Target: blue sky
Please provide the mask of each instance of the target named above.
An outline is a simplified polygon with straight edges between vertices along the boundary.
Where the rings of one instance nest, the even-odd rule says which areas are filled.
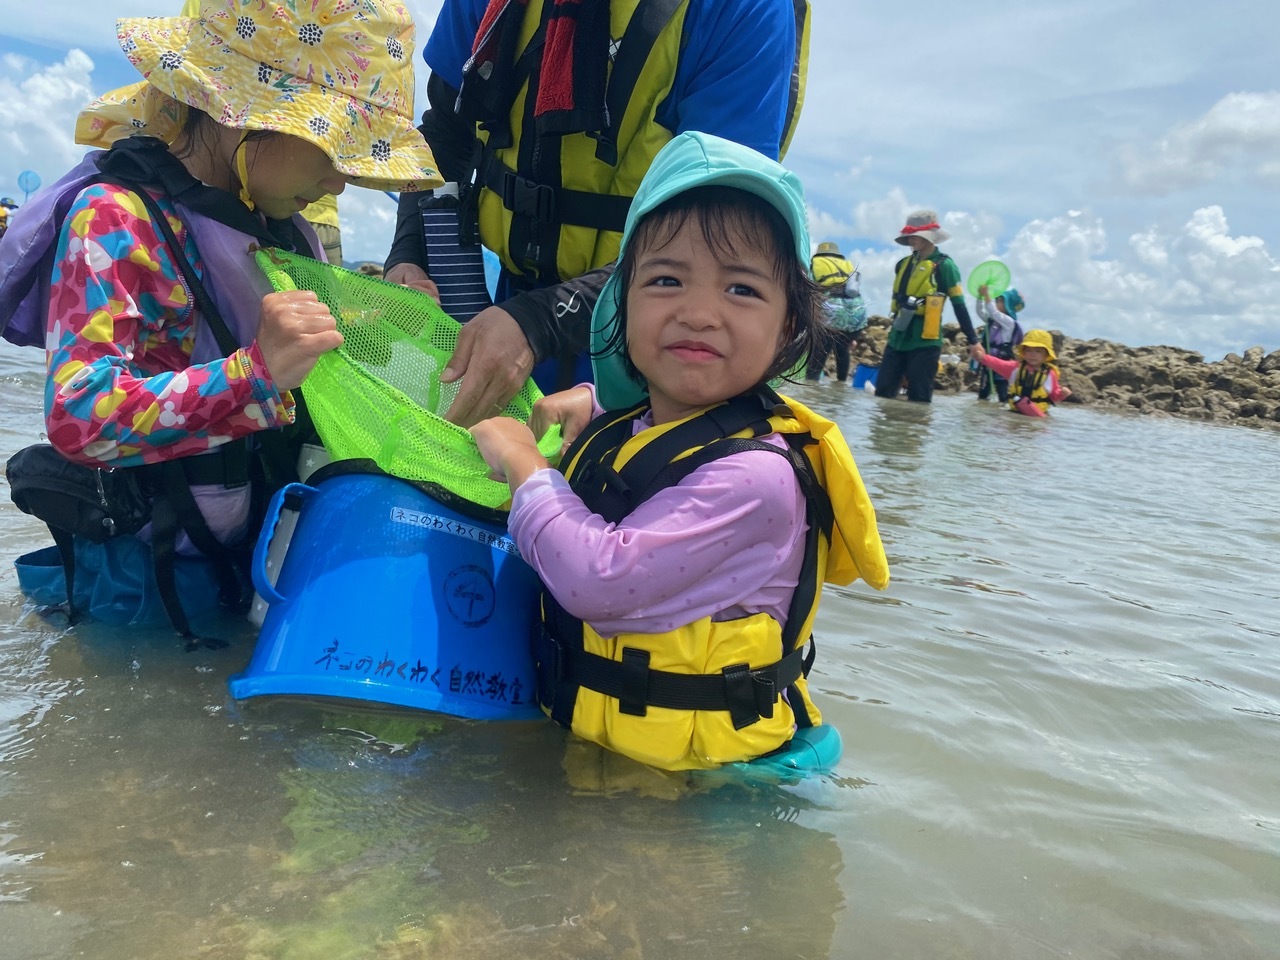
[[[936,208],[953,239],[944,245],[966,276],[976,263],[995,256],[1008,264],[1028,303],[1024,323],[1136,345],[1163,343],[1199,350],[1210,360],[1257,345],[1280,350],[1280,88],[1273,42],[1280,29],[1280,5],[1271,0],[1226,0],[1208,6],[1179,0],[976,1],[944,7],[815,0],[806,105],[787,162],[805,181],[814,242],[832,239],[861,266],[864,292],[874,312],[885,312],[898,248],[891,241],[910,209]],[[20,199],[18,171],[31,168],[49,183],[83,152],[70,140],[75,113],[94,95],[137,78],[114,41],[117,16],[169,15],[181,2],[57,0],[20,21],[8,17],[0,43],[0,192]],[[350,188],[339,200],[347,259],[382,259],[391,237],[395,206],[381,194]],[[436,0],[410,1],[424,39],[438,9]]]

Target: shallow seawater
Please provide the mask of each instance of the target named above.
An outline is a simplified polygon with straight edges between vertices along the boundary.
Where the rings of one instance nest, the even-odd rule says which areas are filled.
[[[828,587],[819,617],[815,699],[845,736],[845,757],[833,775],[796,784],[746,783],[725,775],[661,775],[569,739],[549,722],[503,724],[313,702],[231,701],[224,682],[247,663],[253,638],[246,625],[228,650],[183,652],[168,630],[60,629],[39,619],[18,593],[11,559],[47,539],[39,523],[0,503],[0,959],[249,958],[748,958],[1280,958],[1280,434],[1066,408],[1044,422],[1014,416],[966,397],[939,397],[928,409],[831,386],[794,388],[794,395],[842,424],[876,503],[894,574],[888,591]],[[40,358],[0,350],[5,456],[40,435]]]

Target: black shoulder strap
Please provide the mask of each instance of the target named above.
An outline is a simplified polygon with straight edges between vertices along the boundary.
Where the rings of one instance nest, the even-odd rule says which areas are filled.
[[[632,15],[617,48],[605,98],[607,125],[597,136],[596,159],[613,166],[617,164],[617,135],[633,93],[658,37],[685,0],[641,0]]]
[[[770,391],[745,394],[676,426],[642,448],[619,470],[613,466],[614,453],[632,436],[632,422],[645,408],[639,407],[603,424],[586,439],[581,436],[563,460],[572,465],[570,483],[589,508],[612,522],[619,521],[660,489],[654,482],[681,454],[693,448],[700,448],[751,427],[756,437],[771,431],[767,420],[781,400]]]
[[[894,302],[900,306],[907,300],[907,292],[912,272],[909,261],[915,258],[913,254],[900,260],[894,269],[898,272],[897,283],[894,293]]]

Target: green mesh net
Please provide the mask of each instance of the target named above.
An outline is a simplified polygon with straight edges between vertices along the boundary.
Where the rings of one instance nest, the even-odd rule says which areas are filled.
[[[393,476],[436,484],[472,503],[491,508],[503,507],[511,498],[507,484],[493,481],[469,431],[443,419],[461,383],[441,384],[439,377],[452,353],[461,327],[429,297],[414,290],[280,250],[259,250],[256,260],[276,291],[311,290],[330,308],[344,337],[344,346],[322,355],[301,388],[321,440],[334,460],[368,459]],[[540,392],[530,379],[502,412],[525,423]],[[539,440],[539,448],[550,460],[558,456],[562,439],[556,427]]]

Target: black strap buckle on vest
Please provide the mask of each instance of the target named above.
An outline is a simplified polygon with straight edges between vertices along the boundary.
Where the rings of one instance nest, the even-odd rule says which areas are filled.
[[[772,718],[780,692],[800,679],[806,669],[803,649],[797,649],[773,664],[753,670],[746,663],[730,665],[717,674],[681,674],[648,668],[649,652],[624,646],[621,662],[553,642],[558,651],[561,680],[618,699],[620,713],[645,717],[648,705],[672,709],[728,711],[735,729],[741,729],[763,718]]]
[[[502,197],[504,206],[515,214],[528,217],[542,223],[556,223],[556,198],[554,188],[536,183],[514,173],[506,172],[503,177],[502,186]]]

